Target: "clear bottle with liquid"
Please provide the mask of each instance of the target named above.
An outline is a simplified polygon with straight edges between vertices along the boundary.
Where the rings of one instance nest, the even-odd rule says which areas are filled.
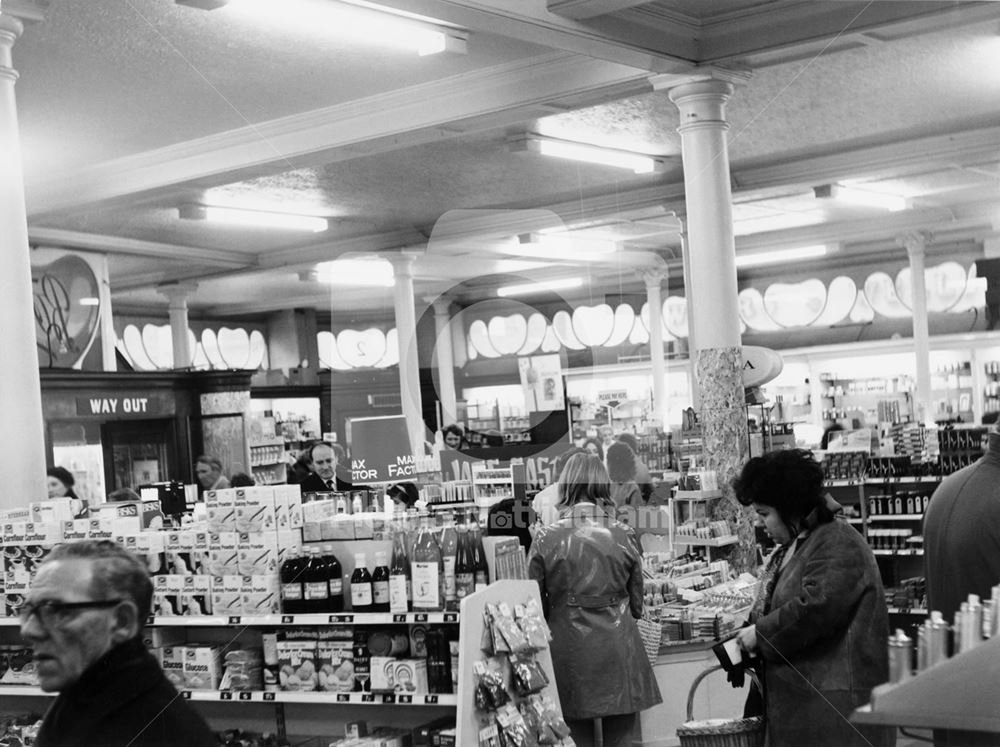
[[[407,535],[400,525],[394,533],[393,540],[389,580],[389,595],[390,611],[396,613],[404,613],[410,610],[412,602],[411,570],[409,561]]]
[[[322,549],[322,558],[325,564],[329,597],[328,611],[336,613],[343,612],[345,608],[343,588],[343,570],[341,564],[334,554],[332,544],[323,544]]]
[[[365,553],[355,553],[355,568],[350,580],[350,589],[351,603],[353,611],[359,613],[372,612],[373,596],[372,578],[367,566],[367,559]]]
[[[430,527],[428,518],[424,517],[414,542],[410,558],[413,601],[413,609],[419,611],[443,609],[443,562],[441,550]]]
[[[445,609],[456,610],[458,606],[456,592],[456,561],[458,541],[458,536],[453,518],[445,522],[441,535],[441,548],[442,559]]]
[[[379,550],[376,554],[376,566],[372,577],[372,590],[373,600],[371,611],[376,612],[388,612],[390,609],[389,594],[389,583],[390,573],[387,561],[387,553]]]

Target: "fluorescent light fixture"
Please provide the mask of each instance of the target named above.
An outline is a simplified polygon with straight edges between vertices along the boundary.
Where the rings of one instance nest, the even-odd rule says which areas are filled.
[[[835,184],[816,187],[813,192],[817,198],[825,198],[832,197],[838,201],[847,204],[879,208],[894,212],[905,210],[907,206],[906,198],[900,195],[867,190],[862,188],[850,187]]]
[[[283,28],[314,30],[333,36],[348,37],[354,41],[415,51],[422,56],[445,52],[466,53],[467,33],[443,21],[361,0],[205,0],[174,0],[179,4],[209,10],[225,7],[234,13],[266,23],[272,28]]]
[[[618,245],[614,241],[584,237],[578,238],[567,235],[541,234],[524,234],[503,251],[507,253],[519,256],[541,259],[581,261],[606,259],[617,251]]]
[[[316,278],[325,283],[337,286],[392,287],[396,284],[392,265],[388,260],[378,257],[362,259],[340,259],[322,263],[316,266]]]
[[[614,167],[628,169],[638,174],[651,173],[664,170],[664,159],[631,151],[554,138],[535,134],[527,134],[511,139],[510,144],[512,149],[532,151],[544,155]]]
[[[84,306],[96,307],[100,305],[100,300],[96,297],[83,297],[78,300],[79,305]]]
[[[736,258],[736,268],[752,267],[820,257],[827,255],[827,247],[823,245],[814,245],[789,249],[749,254],[738,254]]]
[[[315,232],[327,231],[329,227],[328,219],[315,216],[219,206],[185,205],[179,208],[179,217],[183,219],[207,220],[213,222],[230,225],[284,229]]]
[[[497,295],[500,297],[507,297],[532,293],[547,290],[558,290],[574,288],[582,286],[583,279],[578,277],[554,280],[504,286],[497,289]]]

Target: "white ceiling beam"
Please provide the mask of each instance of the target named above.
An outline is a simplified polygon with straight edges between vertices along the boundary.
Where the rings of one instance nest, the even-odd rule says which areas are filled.
[[[509,117],[511,111],[583,96],[600,99],[603,91],[611,98],[622,95],[622,87],[637,93],[650,87],[644,71],[598,60],[558,53],[527,59],[483,71],[451,77],[218,134],[84,168],[40,183],[26,185],[29,220],[35,221],[49,213],[76,208],[84,204],[107,203],[181,185],[203,182],[205,186],[232,181],[247,175],[259,176],[262,169],[285,171],[308,162],[321,162],[337,150],[383,140],[385,150],[398,147],[393,139],[431,128],[439,140],[447,125],[496,115]]]
[[[43,227],[29,227],[29,244],[99,252],[106,254],[120,254],[151,257],[189,263],[194,262],[203,267],[208,266],[237,269],[257,267],[257,257],[243,253],[139,240],[122,237]]]
[[[581,20],[618,12],[642,5],[648,4],[651,0],[547,0],[547,9],[551,12],[569,18]]]

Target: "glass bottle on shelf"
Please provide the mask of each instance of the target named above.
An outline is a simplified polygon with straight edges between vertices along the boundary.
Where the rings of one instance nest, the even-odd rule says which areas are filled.
[[[410,556],[411,560],[411,575],[414,610],[441,610],[443,605],[443,563],[441,550],[429,525],[429,520],[425,515],[422,519]]]
[[[374,612],[387,612],[390,610],[389,593],[389,583],[390,573],[387,561],[387,553],[379,550],[376,554],[376,565],[374,573],[372,575],[372,591],[373,601],[371,609]]]
[[[323,544],[322,549],[322,557],[325,564],[329,598],[328,611],[338,613],[344,611],[343,580],[343,572],[341,564],[334,554],[332,544]]]
[[[409,611],[412,602],[411,575],[407,544],[407,535],[400,523],[395,532],[393,538],[389,580],[389,593],[390,611],[398,613]]]
[[[489,583],[489,575],[488,564],[484,547],[481,526],[472,513],[469,528],[470,542],[472,547],[475,585],[475,591],[480,591],[486,588]]]
[[[441,548],[443,568],[444,598],[445,608],[451,610],[457,609],[456,586],[456,561],[458,537],[453,518],[447,520],[442,530]]]
[[[475,591],[475,571],[473,555],[469,532],[467,526],[463,524],[458,526],[458,537],[455,570],[456,604],[460,607],[461,600]]]
[[[303,592],[302,572],[304,565],[300,550],[296,547],[288,550],[286,557],[279,570],[281,600],[282,612],[289,614],[298,614],[305,611]]]
[[[308,613],[320,613],[329,611],[329,590],[326,566],[318,547],[310,547],[308,561],[302,573],[303,583],[304,611]]]
[[[350,580],[350,591],[352,610],[358,613],[371,612],[373,603],[373,592],[372,577],[367,567],[367,559],[365,553],[355,553],[355,568]]]

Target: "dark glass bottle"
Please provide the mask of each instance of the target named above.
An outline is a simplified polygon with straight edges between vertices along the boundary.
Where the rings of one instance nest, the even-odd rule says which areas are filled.
[[[459,605],[464,598],[475,591],[475,576],[474,561],[468,529],[465,525],[459,525],[455,572],[456,597]]]
[[[475,583],[475,589],[477,592],[485,589],[489,582],[489,570],[483,543],[482,533],[480,525],[473,519],[469,527],[470,541],[472,546]]]
[[[308,613],[322,613],[329,611],[329,590],[326,565],[320,553],[320,547],[310,547],[308,561],[302,573],[304,606],[304,611]]]
[[[352,610],[358,613],[371,612],[373,603],[372,577],[366,565],[367,561],[365,553],[355,553],[355,568],[350,581],[350,590]]]
[[[294,548],[289,550],[279,570],[279,575],[281,586],[282,612],[289,614],[297,614],[305,612],[302,579],[301,572],[303,568],[303,560],[299,549]]]
[[[341,564],[334,554],[332,544],[323,544],[322,549],[322,556],[325,564],[329,596],[328,610],[335,613],[342,612],[345,608],[343,589],[343,570]]]
[[[387,555],[383,550],[376,553],[376,565],[374,573],[372,575],[372,591],[373,597],[372,612],[388,612],[390,608],[389,599],[389,587],[390,571],[387,562]]]

